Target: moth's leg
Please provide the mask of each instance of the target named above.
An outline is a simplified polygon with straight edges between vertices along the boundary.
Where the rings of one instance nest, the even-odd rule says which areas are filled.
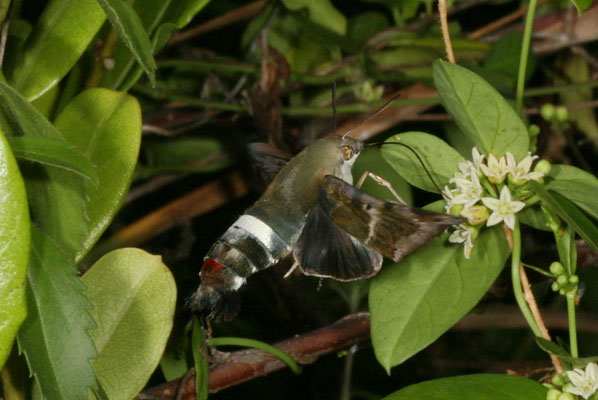
[[[285,279],[289,277],[299,265],[297,262],[294,262],[290,269],[289,270],[283,277],[283,279]]]
[[[366,178],[369,177],[373,179],[376,183],[382,186],[387,188],[398,201],[402,204],[407,204],[398,194],[394,189],[390,183],[381,177],[376,174],[366,170],[360,178],[355,185],[358,189],[362,186]]]

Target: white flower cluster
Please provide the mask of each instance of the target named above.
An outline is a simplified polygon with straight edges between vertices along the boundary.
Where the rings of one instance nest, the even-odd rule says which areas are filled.
[[[586,366],[585,371],[581,369],[577,368],[572,371],[566,371],[567,375],[573,386],[565,388],[565,392],[581,396],[585,399],[587,399],[595,393],[598,392],[598,365],[595,363],[588,363]]]
[[[525,207],[525,203],[512,199],[512,195],[506,180],[513,186],[520,186],[530,180],[538,180],[545,175],[541,172],[530,172],[531,164],[536,157],[529,154],[518,163],[510,152],[498,159],[491,153],[486,161],[475,146],[472,150],[472,161],[466,161],[458,164],[459,171],[450,180],[450,187],[446,185],[443,195],[447,202],[446,211],[467,218],[467,222],[459,225],[449,238],[451,243],[463,243],[465,257],[469,258],[474,242],[479,230],[477,226],[486,222],[486,226],[492,226],[502,222],[512,230],[515,224],[515,214]]]

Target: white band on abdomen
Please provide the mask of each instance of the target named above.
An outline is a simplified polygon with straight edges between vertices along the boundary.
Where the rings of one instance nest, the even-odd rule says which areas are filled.
[[[281,237],[268,225],[256,217],[249,215],[242,215],[232,226],[244,230],[256,238],[271,254],[279,252],[282,248],[288,247]]]

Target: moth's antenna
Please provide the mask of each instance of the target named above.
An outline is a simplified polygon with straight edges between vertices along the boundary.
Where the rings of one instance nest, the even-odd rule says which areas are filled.
[[[387,145],[391,144],[396,145],[400,145],[405,147],[411,151],[416,157],[425,171],[428,177],[432,183],[439,193],[443,193],[439,186],[437,184],[434,180],[432,176],[419,154],[410,146],[406,144],[399,142],[385,142],[383,143],[374,143],[366,144],[366,146],[383,145]]]
[[[332,97],[333,117],[333,129],[336,130],[337,126],[337,119],[336,100],[336,81],[333,81],[332,90]]]
[[[377,110],[371,114],[369,115],[363,120],[345,132],[342,137],[343,139],[353,130],[359,127],[373,118],[377,116],[388,108],[395,100],[401,96],[400,92],[391,96],[390,100]]]

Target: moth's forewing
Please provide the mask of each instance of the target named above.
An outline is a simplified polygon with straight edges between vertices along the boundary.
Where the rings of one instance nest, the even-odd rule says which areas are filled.
[[[336,177],[329,175],[324,178],[320,191],[320,206],[339,227],[372,249],[395,261],[399,261],[416,249],[427,243],[446,230],[449,226],[463,222],[462,218],[450,215],[432,212],[389,201],[385,201],[370,195],[363,191]]]
[[[306,275],[331,278],[344,281],[367,278],[376,274],[380,269],[382,262],[382,256],[369,248],[334,224],[324,209],[317,204],[308,215],[306,223],[296,244],[293,252],[295,260]]]

